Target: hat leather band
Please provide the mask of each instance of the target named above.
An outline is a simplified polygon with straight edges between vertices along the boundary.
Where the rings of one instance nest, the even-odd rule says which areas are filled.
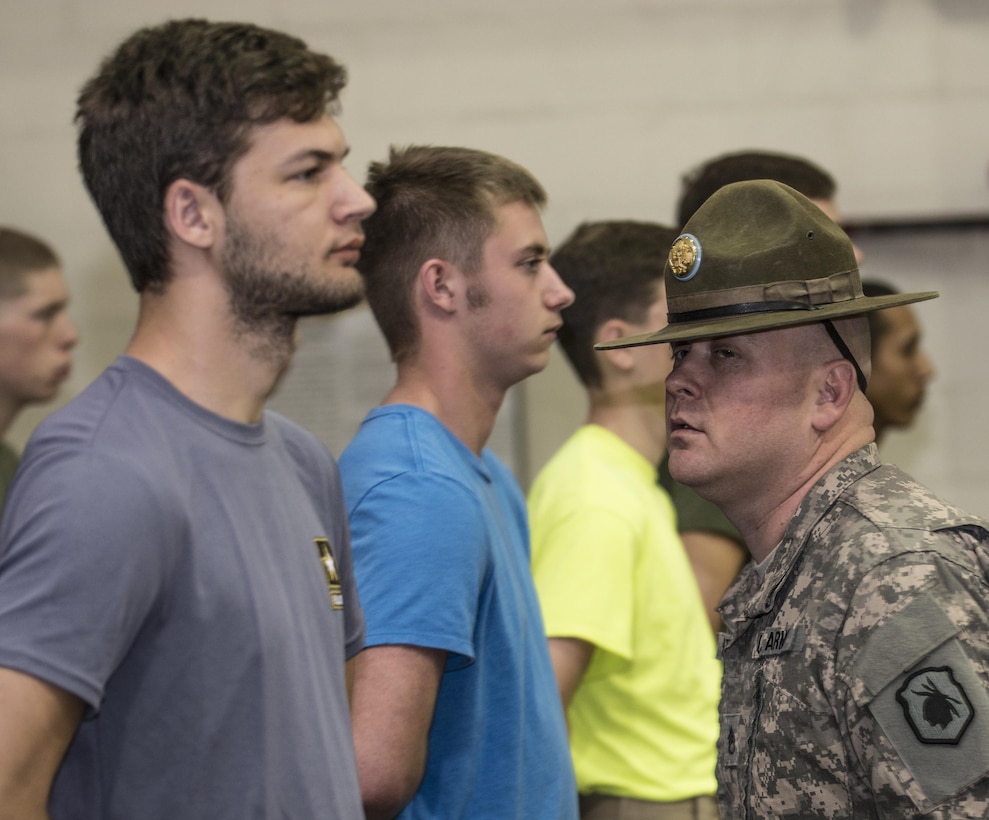
[[[811,280],[786,280],[765,284],[741,286],[721,290],[669,295],[670,314],[669,319],[670,323],[692,321],[752,313],[786,310],[812,310],[818,307],[851,300],[863,296],[857,270],[853,270]]]
[[[677,313],[672,312],[668,313],[668,322],[672,324],[705,320],[748,314],[789,310],[801,310],[808,311],[817,310],[816,306],[800,302],[770,302],[760,301],[735,304]]]

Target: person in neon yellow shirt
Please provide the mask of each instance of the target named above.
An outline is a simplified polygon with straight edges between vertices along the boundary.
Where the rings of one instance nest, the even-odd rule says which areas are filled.
[[[720,667],[699,587],[677,531],[675,513],[668,496],[656,483],[655,465],[665,453],[665,379],[673,363],[668,349],[659,346],[595,353],[595,343],[662,328],[667,322],[662,268],[677,231],[654,224],[624,221],[582,224],[551,258],[551,263],[576,295],[574,305],[564,310],[559,341],[589,395],[588,419],[539,472],[529,494],[533,572],[542,607],[554,669],[567,715],[583,820],[633,816],[637,818],[717,818],[715,773]]]

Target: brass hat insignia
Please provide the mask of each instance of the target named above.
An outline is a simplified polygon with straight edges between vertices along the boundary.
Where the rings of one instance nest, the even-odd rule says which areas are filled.
[[[679,281],[688,281],[696,275],[700,263],[701,253],[700,245],[695,236],[686,233],[677,237],[670,250],[668,260],[671,272]]]

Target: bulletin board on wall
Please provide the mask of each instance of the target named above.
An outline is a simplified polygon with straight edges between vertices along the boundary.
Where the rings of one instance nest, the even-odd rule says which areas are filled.
[[[864,256],[861,269],[863,279],[880,279],[902,291],[939,291],[939,298],[912,306],[922,330],[922,342],[936,373],[927,388],[925,402],[911,429],[890,431],[881,445],[882,460],[895,463],[941,495],[971,513],[989,518],[989,435],[984,418],[989,409],[989,267],[989,214],[953,219],[877,222],[862,221],[845,226]]]
[[[298,329],[298,345],[291,365],[268,403],[268,408],[281,413],[315,434],[338,456],[356,433],[367,412],[380,403],[395,381],[395,370],[385,342],[368,307],[363,305],[338,315],[301,320]],[[522,428],[516,421],[521,399],[514,389],[507,394],[488,445],[513,471],[521,462],[519,449],[523,446],[518,431]]]

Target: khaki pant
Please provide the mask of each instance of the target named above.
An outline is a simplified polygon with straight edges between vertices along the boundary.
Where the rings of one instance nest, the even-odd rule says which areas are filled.
[[[594,794],[580,796],[580,810],[581,820],[720,820],[716,799],[712,796],[703,796],[677,802],[655,802],[607,795]]]

